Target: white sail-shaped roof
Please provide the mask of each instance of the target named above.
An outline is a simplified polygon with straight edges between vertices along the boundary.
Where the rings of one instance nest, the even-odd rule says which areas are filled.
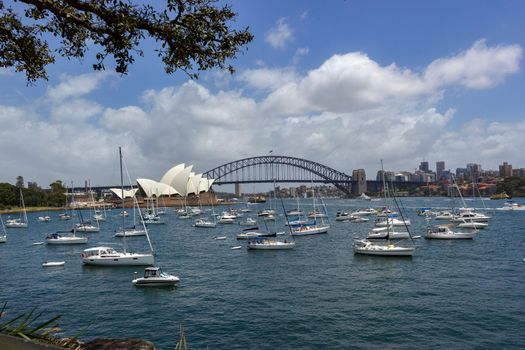
[[[166,184],[158,182],[153,180],[147,179],[136,179],[137,183],[142,190],[148,198],[154,197],[158,197],[162,195],[170,195],[178,193],[174,188]]]
[[[173,181],[175,176],[185,168],[185,164],[183,163],[175,166],[168,170],[162,177],[160,181],[162,183],[169,185],[173,187],[172,184]]]
[[[201,178],[199,182],[199,186],[198,187],[199,193],[202,192],[207,192],[210,188],[212,184],[215,180],[214,179],[202,178]]]
[[[170,184],[181,196],[186,196],[188,193],[188,189],[187,187],[188,181],[193,165],[191,165],[176,174]]]
[[[199,192],[199,187],[200,179],[202,178],[202,174],[198,174],[196,175],[192,173],[191,172],[188,182],[187,186],[188,194],[195,193],[193,194],[198,194]]]
[[[138,190],[139,189],[132,189],[128,190],[124,190],[124,198],[133,198]],[[122,199],[122,189],[120,188],[110,188],[110,192],[111,190],[118,198]]]

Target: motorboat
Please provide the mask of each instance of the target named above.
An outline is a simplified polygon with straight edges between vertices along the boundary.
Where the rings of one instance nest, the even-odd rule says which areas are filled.
[[[416,214],[419,216],[429,216],[433,215],[432,209],[429,207],[421,207],[423,208],[419,208],[416,210]]]
[[[338,221],[350,221],[350,220],[355,217],[350,213],[348,212],[338,211],[336,214],[335,220]]]
[[[257,215],[260,216],[264,216],[273,215],[275,214],[275,210],[271,209],[265,209],[260,211],[259,211]]]
[[[470,221],[464,221],[460,223],[457,226],[461,228],[465,228],[482,229],[488,227],[488,223],[484,222]]]
[[[388,231],[385,226],[384,229],[378,230],[370,230],[366,238],[367,239],[403,239],[410,238],[409,232],[407,231],[396,231],[392,228],[391,227]]]
[[[488,222],[490,218],[490,217],[484,214],[475,212],[470,210],[462,210],[459,215],[454,217],[455,218],[451,221],[458,222],[470,221],[479,222]]]
[[[195,220],[193,225],[194,227],[205,228],[215,228],[216,226],[216,222],[207,219],[201,218]]]
[[[374,243],[367,240],[356,240],[353,244],[353,248],[354,254],[372,255],[381,256],[400,256],[411,257],[415,251],[415,247],[404,247],[395,245],[389,241],[386,245],[378,244]]]
[[[365,208],[363,209],[359,209],[351,213],[351,215],[358,216],[366,216],[376,214],[376,210],[373,208]]]
[[[467,232],[458,232],[452,231],[448,225],[439,225],[436,227],[428,228],[425,237],[427,239],[473,239],[476,235],[477,231]]]
[[[286,241],[288,240],[281,241],[273,239],[259,238],[248,240],[247,245],[247,250],[286,250],[292,249],[296,246],[294,241]]]
[[[92,224],[88,221],[86,221],[79,223],[75,224],[75,228],[74,229],[78,232],[100,232],[100,228],[99,227]]]
[[[453,213],[449,211],[442,211],[435,213],[434,219],[439,220],[452,220],[454,217]]]
[[[144,236],[146,235],[146,231],[141,227],[137,227],[134,225],[132,226],[123,228],[121,227],[116,230],[115,231],[115,237],[122,237],[127,236],[125,237],[138,236]]]
[[[153,255],[149,253],[139,253],[119,252],[110,247],[100,246],[101,247],[96,247],[85,249],[81,255],[83,264],[88,265],[111,266],[120,266],[153,265],[154,261]]]
[[[146,224],[165,224],[165,221],[159,216],[155,214],[147,214],[143,216],[143,222]]]
[[[503,211],[525,211],[525,206],[524,206],[513,201],[506,201],[501,208],[496,208],[496,210]]]
[[[298,209],[291,209],[293,210],[288,210],[286,213],[287,216],[300,216],[304,215],[302,210]]]
[[[71,244],[85,244],[89,241],[87,237],[80,237],[75,235],[75,231],[73,229],[72,231],[68,231],[62,232],[61,231],[47,235],[45,239],[46,244],[56,245]],[[64,236],[59,233],[65,233],[67,232],[73,232],[73,236]]]
[[[60,267],[65,265],[65,261],[47,261],[43,263],[42,262],[42,267]]]
[[[64,220],[69,220],[71,219],[71,215],[70,215],[66,213],[60,213],[58,216],[59,220],[66,221]]]
[[[160,267],[147,267],[144,272],[144,276],[139,278],[133,279],[132,282],[135,286],[140,287],[156,287],[173,286],[181,280],[177,277],[163,272]]]
[[[40,216],[36,219],[40,222],[49,222],[51,221],[51,217],[49,216]]]
[[[276,216],[274,214],[270,214],[268,215],[263,217],[263,220],[270,221],[274,221],[276,220]]]
[[[254,219],[250,217],[248,217],[244,220],[239,222],[239,225],[242,226],[253,226],[257,225],[257,221]]]
[[[398,226],[410,226],[411,224],[410,219],[400,219],[395,216],[392,215],[385,219],[379,219],[377,220],[375,225],[378,227],[386,227],[387,225]]]
[[[236,216],[231,214],[232,213],[224,212],[219,216],[218,223],[223,224],[232,224],[235,222],[236,218]]]

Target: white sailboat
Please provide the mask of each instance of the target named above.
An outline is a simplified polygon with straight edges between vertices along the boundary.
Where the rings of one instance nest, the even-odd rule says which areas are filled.
[[[85,237],[76,236],[76,230],[74,229],[70,231],[58,231],[54,233],[48,235],[45,240],[46,244],[56,245],[73,244],[86,244],[89,238]],[[62,235],[62,233],[70,233],[70,232],[74,233],[71,236],[67,235]]]
[[[119,252],[111,247],[103,246],[89,248],[83,251],[82,256],[82,262],[87,265],[106,266],[125,266],[148,265],[153,265],[154,263],[153,248],[150,241],[146,225],[143,222],[143,227],[146,232],[147,239],[150,249],[150,253],[131,253],[126,251],[126,235],[123,236],[124,240],[123,239],[124,252]],[[124,209],[124,188],[123,181],[122,158],[122,154],[121,147],[119,147],[120,174],[121,180],[122,206]],[[133,196],[134,205],[138,208],[138,203],[135,196]]]
[[[412,241],[412,246],[408,247],[397,245],[391,242],[391,236],[390,232],[393,228],[393,225],[385,225],[387,244],[379,244],[366,239],[362,240],[354,240],[353,245],[353,250],[354,254],[370,255],[377,256],[404,256],[409,257],[413,255],[415,251],[415,247]],[[383,163],[381,160],[382,176],[385,199],[385,206],[388,206],[388,186],[386,183],[384,175]],[[392,192],[392,197],[398,208],[398,210],[401,215],[401,220],[405,221],[398,204],[393,193]],[[412,240],[408,227],[406,224],[405,226],[408,237]],[[375,232],[381,232],[380,230]],[[387,211],[388,207],[386,207]]]
[[[322,212],[316,209],[316,197],[314,189],[312,185],[313,212],[316,213],[314,220],[310,223],[302,224],[297,226],[291,227],[291,236],[303,236],[327,233],[330,225],[325,223],[323,218],[328,216],[326,214],[326,209]],[[320,219],[320,223],[317,222],[317,219]]]
[[[28,226],[27,212],[26,211],[24,200],[21,187],[20,189],[19,187],[20,199],[20,207],[22,210],[20,213],[20,217],[15,219],[10,219],[6,220],[5,227],[10,228],[27,228]]]

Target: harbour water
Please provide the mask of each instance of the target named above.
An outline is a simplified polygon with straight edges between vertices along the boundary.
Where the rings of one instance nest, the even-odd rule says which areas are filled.
[[[244,242],[234,239],[242,228],[237,225],[219,225],[214,229],[192,228],[192,221],[177,219],[173,210],[168,208],[165,225],[151,225],[151,237],[156,253],[156,264],[182,280],[176,288],[139,289],[130,284],[136,272],[141,275],[144,267],[106,268],[81,266],[80,255],[85,246],[57,246],[33,245],[52,232],[69,228],[74,221],[59,221],[55,213],[51,223],[37,222],[38,213],[29,213],[29,229],[8,229],[8,242],[0,245],[0,302],[8,301],[8,313],[13,316],[36,306],[49,318],[62,313],[60,324],[64,334],[72,335],[82,330],[81,340],[99,337],[147,339],[154,342],[158,349],[173,349],[178,339],[179,322],[183,321],[188,344],[191,349],[443,349],[524,349],[525,342],[525,212],[492,212],[490,227],[480,231],[475,240],[451,241],[416,240],[417,249],[413,258],[390,258],[353,255],[351,243],[354,236],[363,236],[373,223],[334,222],[337,210],[350,210],[371,205],[379,207],[382,203],[353,200],[325,200],[332,226],[327,235],[296,238],[296,249],[288,251],[246,251]],[[426,221],[414,213],[417,207],[447,207],[451,202],[446,198],[403,198],[402,202],[412,222],[412,235],[424,235]],[[104,242],[115,243],[122,240],[113,237],[113,230],[121,223],[114,209],[108,222],[101,223],[101,233],[88,233],[91,246]],[[147,246],[144,236],[127,239],[131,250],[145,250]],[[64,267],[42,268],[43,261],[66,261]],[[486,201],[487,206],[500,207],[504,201]],[[281,216],[277,222],[278,230],[285,230]],[[244,245],[242,250],[230,250],[236,245]],[[295,207],[295,201],[288,201],[288,209]],[[252,206],[255,213],[265,205]],[[213,240],[217,236],[226,236],[226,240]],[[480,207],[480,202],[466,202]]]

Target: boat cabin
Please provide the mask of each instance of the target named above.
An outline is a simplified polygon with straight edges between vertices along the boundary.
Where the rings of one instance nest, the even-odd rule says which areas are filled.
[[[118,255],[118,252],[113,249],[114,248],[108,247],[94,247],[96,248],[91,248],[83,250],[83,257],[88,257],[99,256],[103,257],[103,256],[107,257],[108,256]]]
[[[144,278],[148,278],[161,277],[162,272],[160,268],[158,267],[149,267],[145,269],[144,274]]]

